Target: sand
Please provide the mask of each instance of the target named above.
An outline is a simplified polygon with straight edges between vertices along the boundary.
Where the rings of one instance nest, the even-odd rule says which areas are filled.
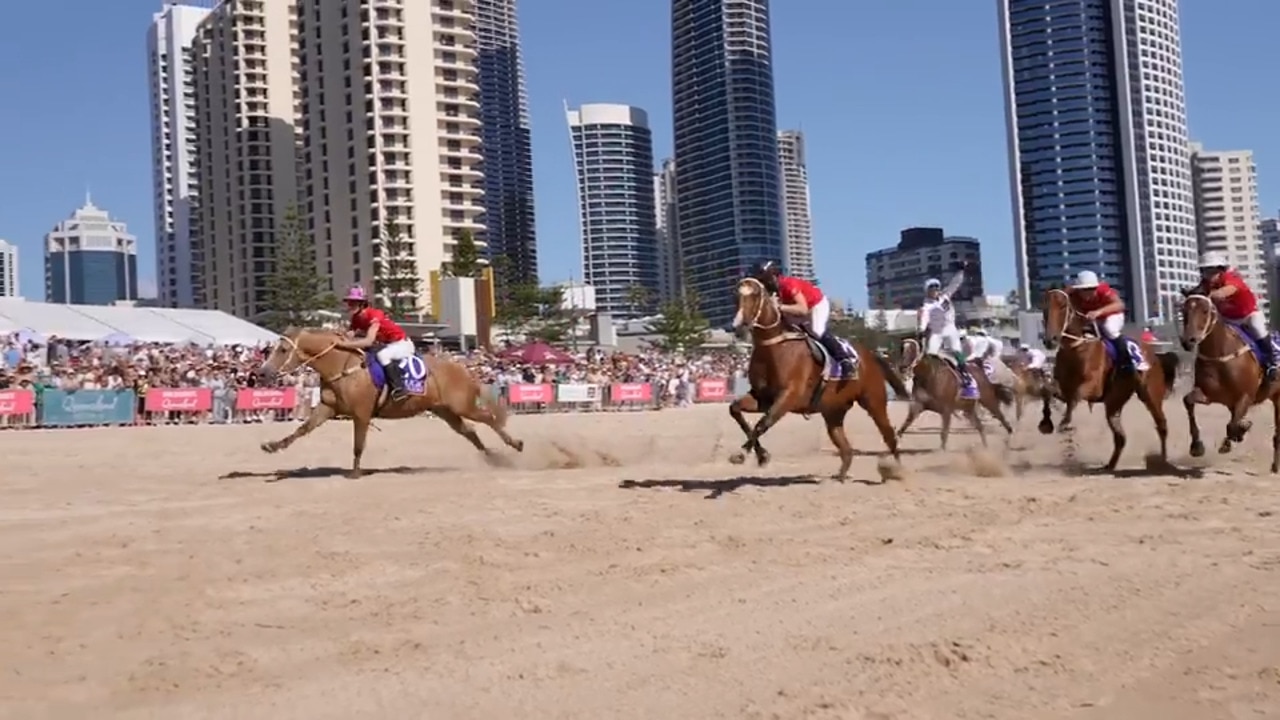
[[[290,426],[188,427],[0,433],[0,718],[538,719],[1001,718],[1203,720],[1280,717],[1280,481],[1267,474],[1270,422],[1261,412],[1245,448],[1192,465],[1181,407],[1171,407],[1175,471],[1143,466],[1155,437],[1140,407],[1126,414],[1132,437],[1120,477],[1087,474],[1110,450],[1101,412],[1082,412],[1074,444],[1038,436],[1027,417],[1009,449],[973,455],[974,434],[955,434],[952,453],[939,453],[932,415],[907,437],[906,480],[876,484],[879,440],[859,410],[847,422],[860,456],[848,484],[826,479],[838,466],[819,421],[790,417],[766,437],[772,467],[731,466],[724,459],[742,439],[721,405],[652,413],[518,417],[511,426],[530,446],[508,469],[492,469],[437,420],[386,422],[371,437],[365,465],[377,471],[355,482],[339,475],[349,460],[349,426],[335,422],[278,456],[263,455],[257,444],[289,432]],[[1224,415],[1201,412],[1211,449],[1221,435]]]

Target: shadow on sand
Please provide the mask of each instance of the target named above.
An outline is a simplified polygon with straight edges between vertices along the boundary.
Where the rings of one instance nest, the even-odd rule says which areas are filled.
[[[653,480],[624,480],[617,485],[621,489],[674,489],[684,492],[707,492],[705,499],[715,499],[726,493],[733,492],[742,487],[758,487],[762,488],[785,487],[796,485],[817,485],[821,483],[812,476],[806,475],[777,477],[752,477],[746,476],[717,480],[692,479],[686,480],[675,479]]]
[[[1180,466],[1154,458],[1147,458],[1143,468],[1122,467],[1110,472],[1100,465],[1086,463],[1070,458],[1055,467],[1067,477],[1075,478],[1094,477],[1113,477],[1119,479],[1132,479],[1164,477],[1183,480],[1204,478],[1204,468],[1193,466]]]
[[[350,468],[331,466],[322,466],[259,472],[235,471],[219,476],[219,480],[257,478],[269,483],[287,480],[340,478],[345,476]],[[362,473],[366,477],[376,475],[403,475],[432,474],[456,471],[457,468],[396,466],[385,468],[365,468]]]

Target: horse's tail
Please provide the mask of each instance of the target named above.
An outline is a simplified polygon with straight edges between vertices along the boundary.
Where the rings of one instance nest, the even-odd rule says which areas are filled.
[[[1177,377],[1177,372],[1180,362],[1179,356],[1174,352],[1165,352],[1157,355],[1158,361],[1163,373],[1165,382],[1167,387],[1173,387]]]
[[[879,353],[870,352],[884,375],[886,380],[893,389],[896,395],[900,399],[906,399],[911,395],[897,370],[888,359]]]

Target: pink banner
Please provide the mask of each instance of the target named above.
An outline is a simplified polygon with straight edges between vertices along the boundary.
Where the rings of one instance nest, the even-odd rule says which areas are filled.
[[[722,401],[727,399],[729,393],[728,388],[728,382],[724,379],[706,379],[697,382],[697,401]]]
[[[0,416],[11,416],[26,415],[35,411],[35,393],[30,390],[17,390],[0,390]]]
[[[145,396],[144,411],[149,412],[182,412],[186,413],[207,412],[212,409],[212,390],[208,388],[149,388]]]
[[[508,386],[508,403],[549,403],[554,401],[554,389],[552,384],[513,384]]]
[[[611,386],[610,393],[610,399],[612,403],[648,402],[652,400],[653,391],[651,385],[647,383],[616,383]]]
[[[283,388],[249,388],[238,390],[236,397],[236,410],[240,411],[253,410],[271,410],[275,409],[284,410],[293,409],[297,403],[296,387],[285,387]]]

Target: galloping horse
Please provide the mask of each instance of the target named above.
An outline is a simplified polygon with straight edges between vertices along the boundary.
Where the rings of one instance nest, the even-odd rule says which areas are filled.
[[[451,360],[431,356],[410,358],[402,361],[402,375],[408,396],[383,402],[386,377],[373,354],[339,347],[345,338],[337,332],[316,328],[292,329],[287,330],[259,370],[267,378],[309,367],[319,374],[321,385],[320,404],[294,432],[281,440],[263,443],[260,448],[267,453],[282,451],[336,415],[350,416],[353,422],[353,465],[347,477],[358,478],[361,474],[360,464],[372,418],[403,419],[430,412],[444,420],[452,430],[465,437],[492,462],[494,454],[483,444],[470,420],[487,425],[511,448],[522,452],[523,442],[512,437],[505,431],[506,413],[499,405],[489,407],[481,405],[482,389],[463,366]]]
[[[788,413],[821,413],[831,441],[839,451],[841,462],[836,478],[845,480],[854,455],[843,427],[845,416],[856,402],[871,416],[894,460],[900,460],[897,440],[888,415],[887,381],[904,398],[907,393],[905,385],[886,359],[866,347],[857,346],[852,354],[856,359],[855,371],[847,377],[839,377],[838,365],[832,362],[821,345],[803,331],[790,328],[784,323],[776,297],[767,292],[763,284],[752,277],[739,282],[735,328],[750,327],[753,344],[748,370],[751,391],[730,404],[729,412],[747,437],[746,444],[729,458],[735,465],[745,462],[745,452],[754,450],[758,465],[765,466],[771,457],[759,442],[759,438]],[[764,413],[753,428],[747,424],[743,413]]]
[[[1265,381],[1266,373],[1259,359],[1259,349],[1247,334],[1222,320],[1212,300],[1203,294],[1190,294],[1184,299],[1181,341],[1184,349],[1197,351],[1194,367],[1194,387],[1182,398],[1188,416],[1191,439],[1191,456],[1200,458],[1205,452],[1195,412],[1195,404],[1222,404],[1229,408],[1231,415],[1219,452],[1224,454],[1230,451],[1233,443],[1241,443],[1252,424],[1246,417],[1250,408],[1269,399],[1273,404],[1273,455],[1270,469],[1272,473],[1280,472],[1280,383]],[[1269,342],[1277,343],[1273,335]]]
[[[907,416],[896,435],[901,438],[922,412],[927,410],[938,413],[942,417],[941,448],[946,450],[954,412],[959,409],[977,431],[984,446],[988,444],[985,430],[976,410],[979,404],[990,412],[1008,433],[1012,434],[1013,428],[1003,414],[1002,403],[1014,402],[1013,392],[1006,388],[993,385],[983,369],[969,362],[969,370],[978,386],[979,396],[977,400],[961,398],[961,380],[957,369],[941,357],[923,354],[919,340],[908,338],[902,341],[900,368],[912,374],[911,401]]]
[[[1009,361],[1008,365],[1015,378],[1017,383],[1014,388],[1015,396],[1015,419],[1020,422],[1024,413],[1024,406],[1028,398],[1040,399],[1047,385],[1052,394],[1052,380],[1044,369],[1034,369],[1028,368],[1025,360],[1016,358]]]
[[[1118,361],[1113,355],[1118,352],[1133,351],[1130,340],[1124,339],[1125,348],[1116,348],[1102,337],[1095,325],[1074,309],[1065,289],[1048,289],[1043,298],[1043,319],[1045,348],[1052,350],[1059,345],[1052,372],[1057,393],[1066,406],[1059,428],[1062,433],[1070,429],[1073,413],[1080,401],[1104,403],[1107,421],[1112,433],[1114,448],[1105,470],[1114,471],[1127,441],[1121,418],[1122,410],[1135,393],[1152,415],[1160,441],[1160,458],[1167,463],[1167,445],[1168,427],[1162,404],[1176,376],[1178,358],[1173,352],[1156,354],[1148,344],[1136,349],[1150,368],[1145,371],[1117,372]],[[1041,390],[1043,405],[1042,420],[1037,427],[1042,434],[1052,434],[1051,403],[1055,388],[1046,383]]]

